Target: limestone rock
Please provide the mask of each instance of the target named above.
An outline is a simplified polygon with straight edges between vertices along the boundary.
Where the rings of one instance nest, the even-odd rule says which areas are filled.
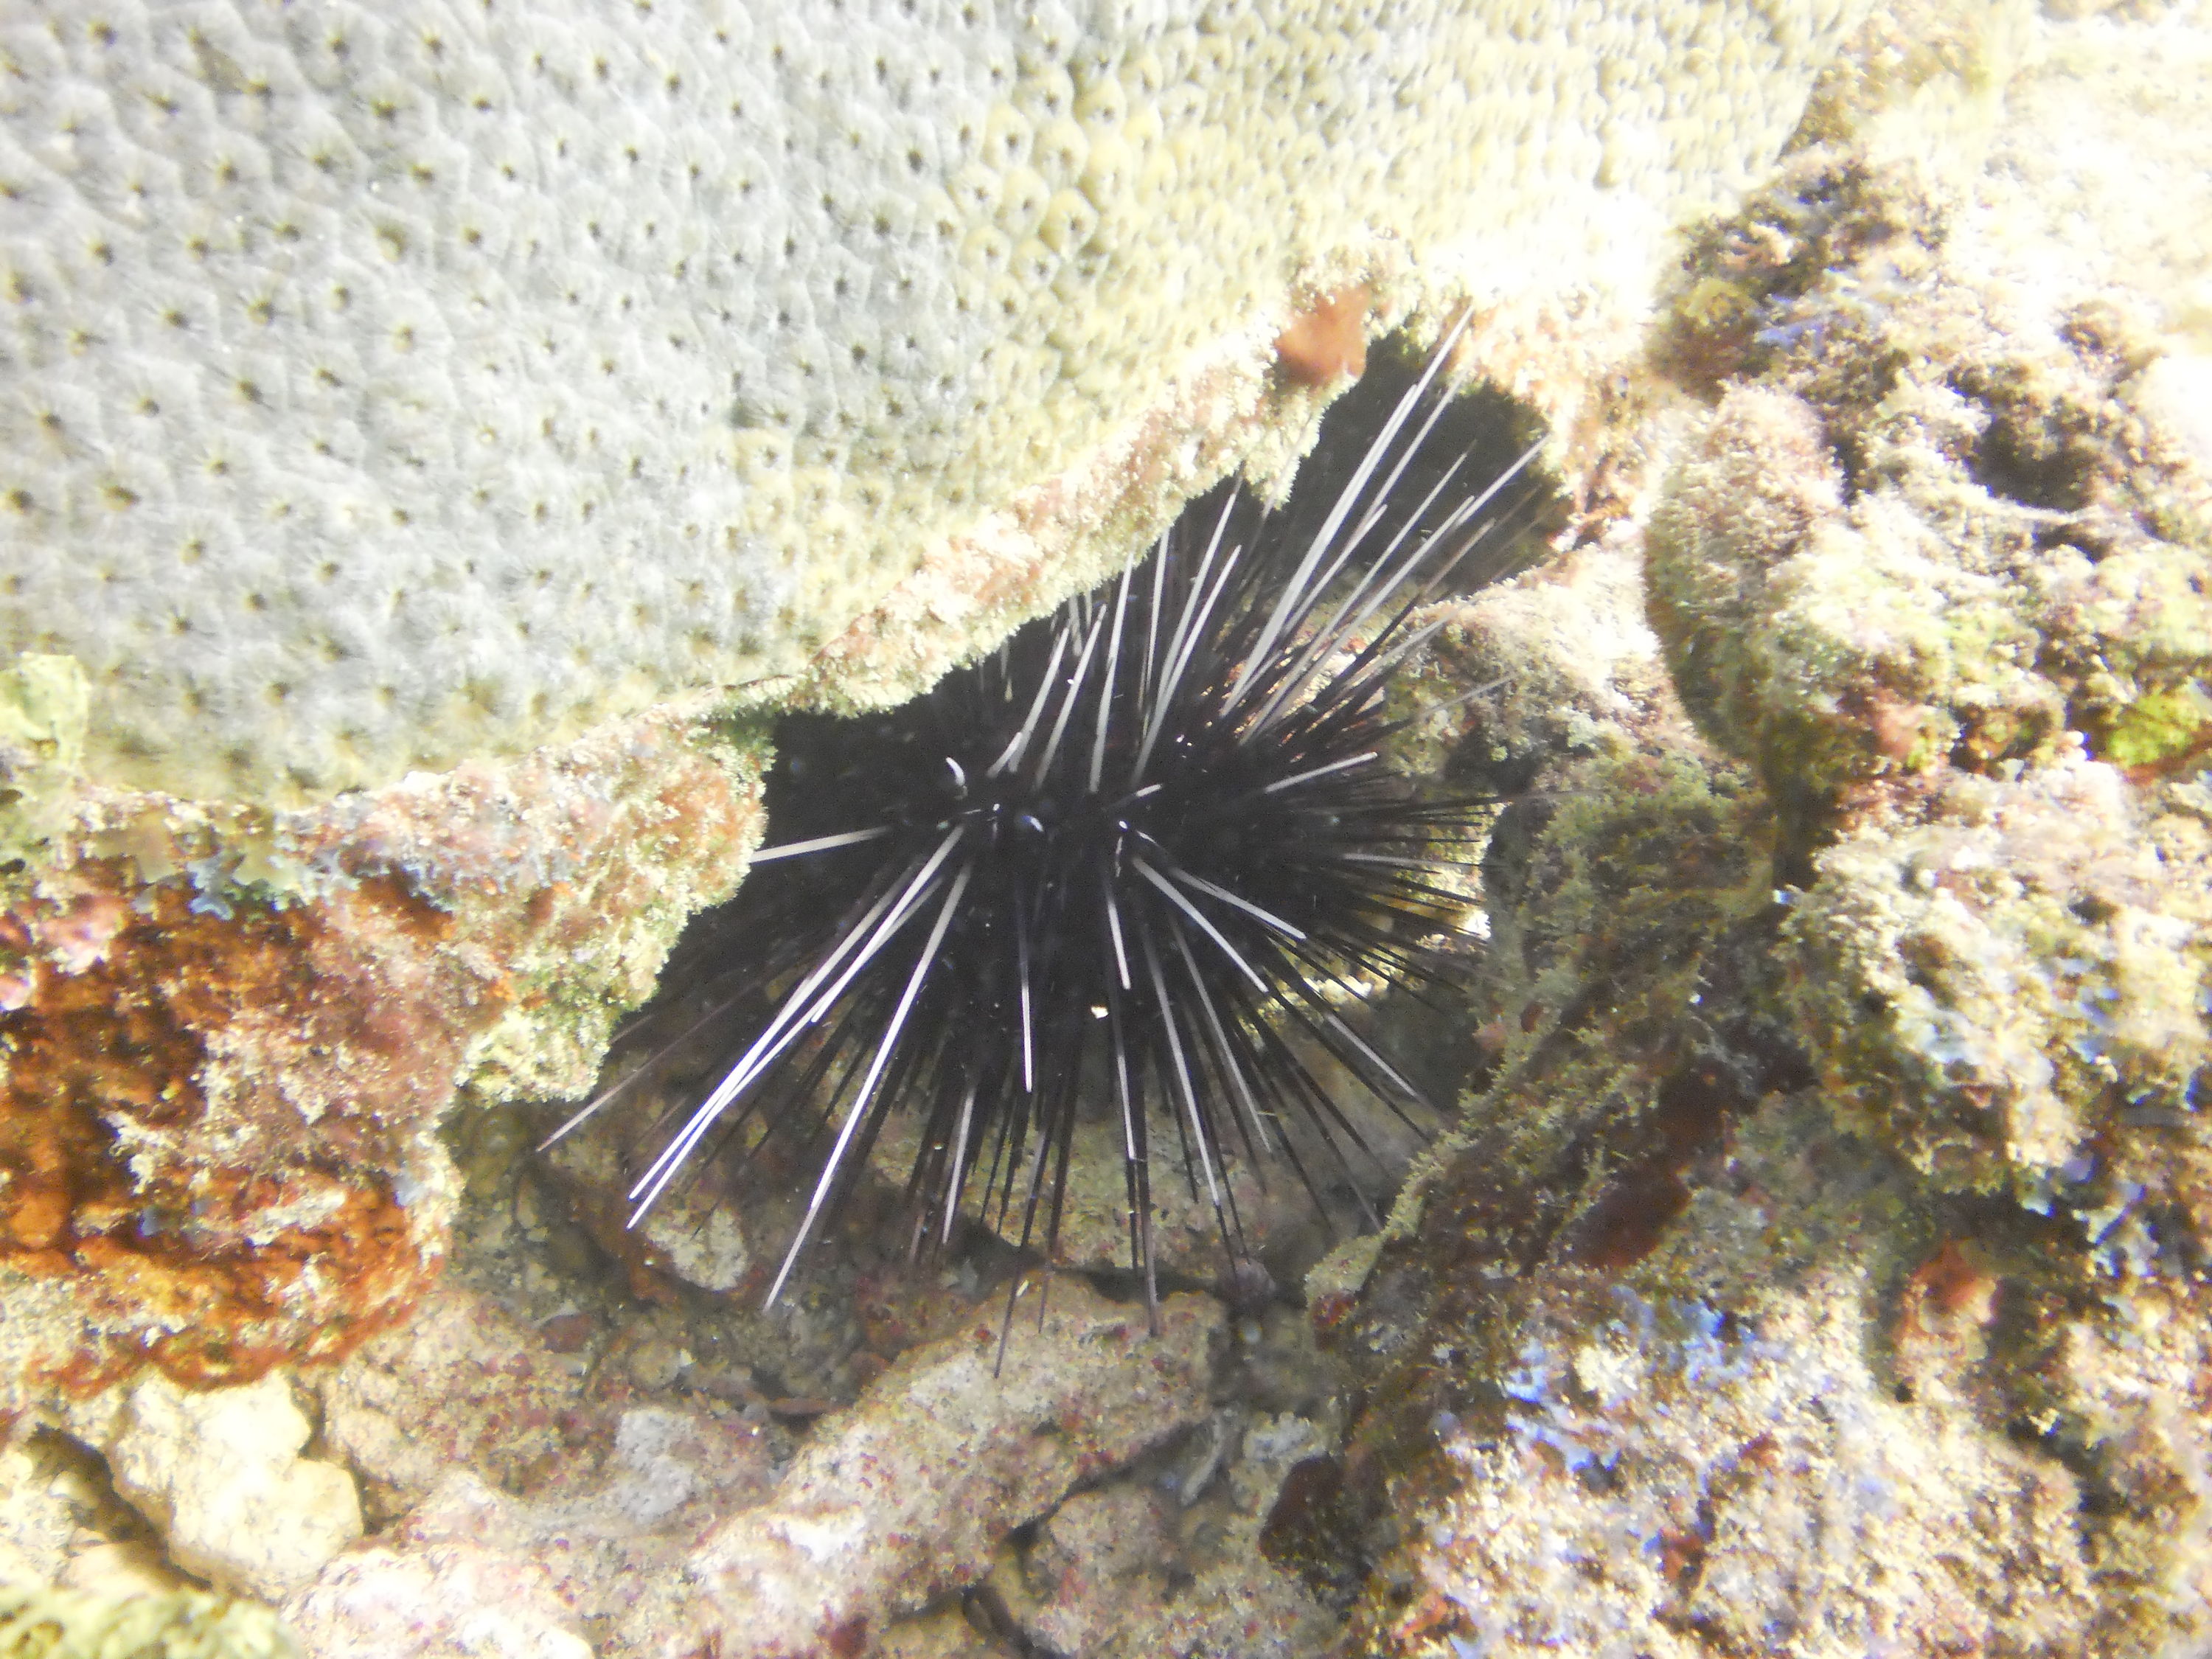
[[[1292,1576],[1257,1556],[1251,1538],[1284,1471],[1257,1459],[1239,1465],[1240,1474],[1255,1477],[1208,1560],[1193,1566],[1188,1524],[1176,1513],[1182,1495],[1124,1480],[1078,1493],[1059,1506],[1018,1552],[1003,1554],[989,1582],[999,1604],[1031,1645],[1045,1652],[1132,1659],[1146,1654],[1188,1659],[1283,1659],[1325,1650],[1334,1624]]]
[[[272,1376],[247,1387],[204,1392],[187,1392],[154,1375],[133,1387],[94,1437],[106,1452],[117,1488],[160,1528],[169,1553],[182,1566],[232,1589],[273,1601],[313,1577],[329,1559],[362,1532],[360,1504],[351,1477],[337,1465],[299,1455],[311,1432],[282,1377]]]
[[[1219,1329],[1219,1310],[1195,1297],[1173,1296],[1162,1304],[1160,1334],[1146,1336],[1141,1313],[1107,1303],[1073,1281],[1054,1284],[1042,1331],[1019,1310],[1003,1371],[993,1376],[998,1333],[988,1327],[908,1352],[841,1420],[827,1425],[792,1464],[769,1504],[726,1520],[624,1614],[618,1646],[624,1654],[675,1655],[712,1638],[726,1655],[787,1653],[817,1643],[859,1644],[895,1613],[917,1611],[946,1590],[981,1577],[1006,1534],[1051,1510],[1075,1483],[1115,1468],[1203,1415],[1209,1346]]]
[[[697,1393],[645,1400],[602,1371],[598,1389],[561,1388],[557,1360],[478,1298],[444,1291],[419,1327],[377,1340],[325,1388],[333,1434],[398,1517],[373,1540],[340,1554],[285,1604],[286,1617],[314,1656],[441,1651],[478,1633],[500,1653],[565,1655],[580,1631],[609,1659],[690,1652],[703,1644],[727,1654],[789,1652],[831,1639],[860,1650],[896,1619],[982,1579],[1007,1535],[1203,1419],[1221,1313],[1202,1298],[1178,1295],[1163,1305],[1161,1335],[1147,1336],[1141,1315],[1062,1280],[1041,1331],[1021,1311],[1001,1372],[995,1321],[915,1348],[797,1446],[764,1430],[765,1414],[734,1412]],[[1298,1606],[1297,1588],[1283,1583],[1278,1599]],[[774,1467],[771,1443],[786,1448],[787,1467]]]
[[[416,1553],[379,1544],[348,1553],[285,1607],[286,1618],[315,1659],[440,1659],[456,1653],[500,1659],[592,1659],[592,1646],[573,1629],[543,1567],[514,1554],[480,1544],[457,1542]]]
[[[556,1466],[580,1456],[580,1434],[564,1428],[581,1404],[581,1362],[553,1352],[487,1298],[448,1283],[433,1289],[406,1327],[375,1337],[346,1364],[318,1379],[325,1434],[331,1446],[366,1483],[374,1509],[386,1517],[419,1504],[453,1468],[468,1468],[498,1486],[514,1491],[544,1479]]]

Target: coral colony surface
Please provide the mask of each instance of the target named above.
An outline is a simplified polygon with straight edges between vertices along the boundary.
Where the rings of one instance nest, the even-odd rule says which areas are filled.
[[[0,1654],[62,1656],[1112,1655],[2184,1656],[2212,1638],[2212,15],[2199,0],[1906,5],[1533,0],[1225,5],[86,6],[18,3],[0,23]],[[763,1306],[813,1188],[802,1159],[702,1155],[640,1220],[626,1196],[665,1127],[714,1087],[732,945],[695,917],[807,894],[789,859],[745,870],[795,784],[776,732],[897,705],[1104,581],[1229,474],[1285,515],[1335,495],[1446,326],[1463,316],[1448,447],[1490,470],[1543,438],[1516,577],[1429,596],[1390,690],[1383,768],[1482,811],[1421,998],[1340,984],[1324,1005],[1437,1110],[1357,1124],[1404,1186],[1378,1230],[1352,1188],[1238,1155],[1188,1176],[1165,1118],[1151,1146],[1152,1303],[1128,1265],[1127,1135],[1104,1064],[1074,1061],[1054,1263],[958,1216],[916,1262],[905,1175],[934,1145],[924,1121],[887,1116],[773,1311]],[[1206,1052],[1280,1042],[1349,1115],[1364,1062],[1276,1018]],[[619,1084],[617,1103],[541,1152],[574,1105]],[[1236,1100],[1236,1068],[1200,1059],[1191,1082]]]

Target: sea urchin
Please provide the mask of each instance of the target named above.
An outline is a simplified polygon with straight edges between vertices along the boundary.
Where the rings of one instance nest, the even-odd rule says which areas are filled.
[[[1383,763],[1388,739],[1413,719],[1386,707],[1392,678],[1431,635],[1419,611],[1497,526],[1491,505],[1534,452],[1477,488],[1423,454],[1455,390],[1440,378],[1456,327],[1389,414],[1311,534],[1293,537],[1234,489],[1197,532],[1171,531],[1151,558],[892,714],[842,722],[809,714],[787,720],[769,803],[778,843],[752,859],[791,866],[753,879],[716,928],[720,953],[747,990],[713,1014],[737,1029],[726,1070],[669,1133],[629,1193],[641,1216],[715,1137],[789,1138],[814,1184],[768,1300],[779,1297],[811,1236],[850,1192],[890,1113],[907,1109],[921,1120],[907,1183],[915,1250],[947,1238],[964,1194],[979,1181],[985,1223],[1054,1251],[1079,1115],[1109,1109],[1120,1127],[1131,1262],[1154,1302],[1154,1134],[1170,1125],[1181,1170],[1208,1196],[1232,1257],[1245,1254],[1227,1165],[1279,1155],[1320,1201],[1310,1162],[1364,1150],[1360,1129],[1315,1072],[1322,1054],[1401,1115],[1421,1097],[1412,1082],[1340,1012],[1353,981],[1425,982],[1434,967],[1425,938],[1451,928],[1467,902],[1439,878],[1466,857],[1483,801],[1427,799]]]

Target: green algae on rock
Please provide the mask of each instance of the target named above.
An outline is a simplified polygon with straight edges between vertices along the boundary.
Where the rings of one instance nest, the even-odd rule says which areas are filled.
[[[2114,772],[2075,757],[2039,769],[2014,783],[1961,776],[1931,793],[1917,817],[1857,823],[1814,859],[1815,878],[1789,922],[1793,1003],[1821,1054],[1832,1102],[1874,1135],[1896,1145],[1945,1185],[2006,1189],[2030,1205],[2094,1210],[2120,1191],[2149,1205],[2177,1205],[2201,1237],[2212,1221],[2212,1148],[2195,1123],[2207,1058],[2207,988],[2212,957],[2212,820],[2164,803],[2135,801]]]

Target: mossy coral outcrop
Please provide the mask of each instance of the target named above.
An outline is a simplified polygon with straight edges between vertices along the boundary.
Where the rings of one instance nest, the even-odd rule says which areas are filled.
[[[2190,152],[2212,127],[2203,11],[1960,8],[1878,19],[1821,94],[1777,181],[1694,239],[1651,356],[1642,438],[1661,454],[1648,509],[1523,585],[1468,606],[1469,680],[1523,650],[1572,713],[1492,699],[1453,760],[1536,781],[1500,826],[1484,868],[1493,944],[1476,995],[1486,1052],[1462,1127],[1413,1185],[1380,1246],[1317,1277],[1316,1315],[1367,1389],[1344,1449],[1286,1486],[1268,1537],[1277,1553],[1350,1601],[1358,1640],[1380,1653],[1966,1651],[2127,1658],[2199,1650],[2212,1632],[2212,1409],[2204,1386],[2212,1069],[2212,833],[2199,701],[2212,681],[2212,451],[2187,389],[2205,384],[2202,252],[2212,195]],[[1638,556],[1666,691],[1626,703],[1567,672],[1629,634],[1592,565]],[[1586,623],[1529,625],[1583,605]]]
[[[1839,1104],[1941,1181],[2049,1203],[2055,1185],[2184,1204],[2203,1227],[2207,1148],[2194,1124],[2212,1057],[2212,839],[2201,776],[2212,733],[2197,705],[2212,695],[2212,469],[2144,397],[2144,380],[2169,353],[2141,303],[2112,292],[2056,308],[2040,331],[1953,253],[1942,213],[1908,168],[1814,150],[1708,251],[1761,295],[1735,347],[1743,370],[1674,472],[1649,526],[1652,608],[1685,699],[1720,742],[1755,765],[1786,816],[1782,873],[1806,889],[1788,927],[1801,1020]],[[1795,216],[1832,254],[1802,285],[1785,258],[1755,257],[1756,232]]]

